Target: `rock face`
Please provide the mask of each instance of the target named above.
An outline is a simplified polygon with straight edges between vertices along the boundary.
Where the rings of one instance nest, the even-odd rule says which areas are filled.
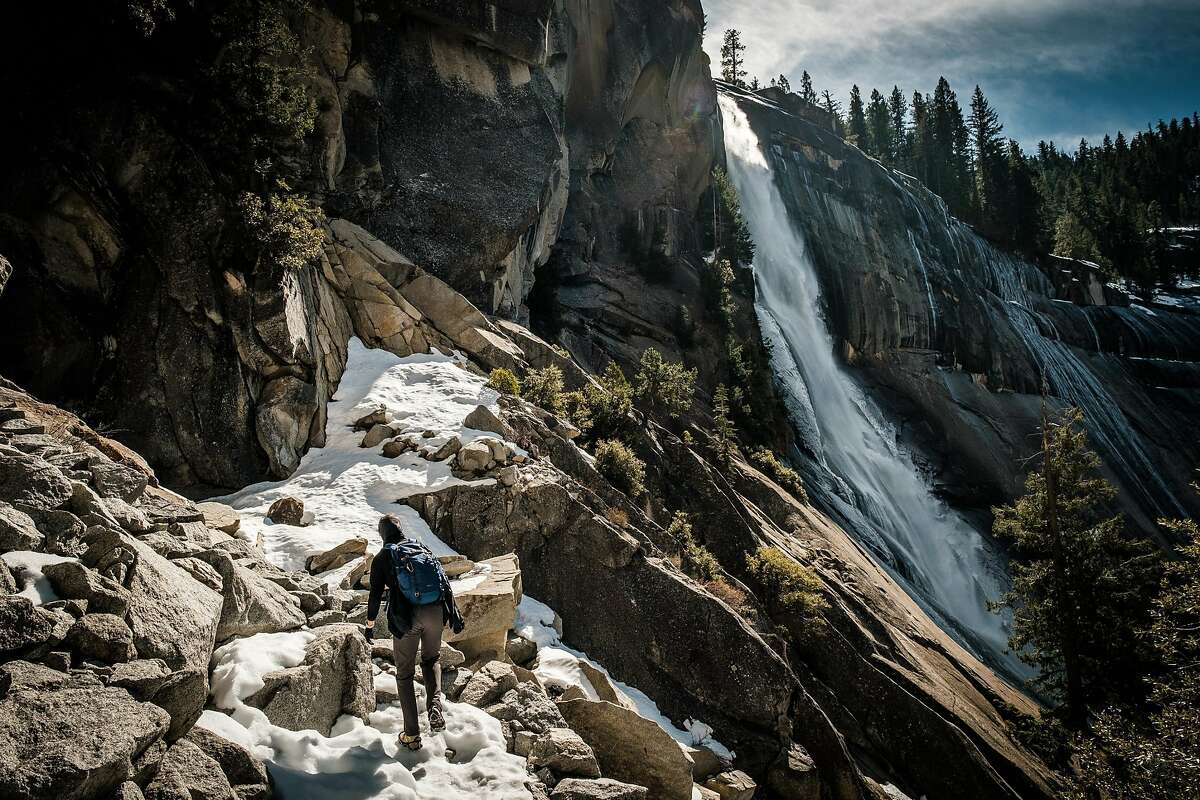
[[[376,708],[370,665],[370,649],[356,625],[337,624],[318,628],[316,637],[306,648],[305,661],[300,665],[263,675],[264,687],[246,699],[247,704],[262,709],[273,724],[293,730],[315,730],[328,737],[333,724],[341,714],[350,714],[364,719]]]
[[[1104,297],[1080,298],[1085,303],[1061,302],[1052,279],[1033,265],[998,250],[946,213],[943,202],[911,179],[885,169],[820,126],[756,103],[744,102],[741,106],[764,143],[793,224],[801,228],[819,274],[833,332],[856,367],[901,422],[903,436],[933,463],[939,485],[966,503],[983,507],[1020,491],[1023,463],[1035,441],[1042,374],[1046,371],[1054,403],[1078,405],[1086,415],[1092,441],[1120,489],[1126,508],[1147,531],[1158,516],[1182,516],[1200,511],[1200,501],[1185,485],[1200,459],[1200,434],[1192,421],[1200,408],[1189,391],[1200,375],[1200,317],[1163,308],[1151,311],[1094,303]],[[1051,278],[1061,269],[1052,263]]]

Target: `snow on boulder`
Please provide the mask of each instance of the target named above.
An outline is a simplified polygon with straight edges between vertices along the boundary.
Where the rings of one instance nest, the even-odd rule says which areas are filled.
[[[471,574],[464,575],[454,587],[455,601],[466,625],[461,633],[449,633],[445,640],[452,643],[470,659],[502,656],[505,652],[509,630],[513,627],[517,608],[522,598],[521,574],[516,554],[512,553],[478,562],[478,576]]]
[[[304,649],[304,660],[298,665],[267,673],[261,676],[263,687],[245,699],[246,704],[261,709],[272,724],[295,731],[312,729],[328,737],[339,716],[346,714],[365,720],[375,708],[375,702],[369,645],[355,625],[336,624],[320,628]]]
[[[661,800],[691,800],[693,761],[680,744],[657,724],[626,707],[609,702],[584,699],[573,699],[557,705],[568,724],[593,748],[603,774],[650,788],[652,796]]]

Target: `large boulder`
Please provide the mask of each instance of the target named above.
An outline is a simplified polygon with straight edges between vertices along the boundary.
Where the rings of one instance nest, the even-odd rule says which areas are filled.
[[[481,707],[499,698],[506,692],[517,687],[517,680],[511,665],[498,661],[491,661],[474,673],[459,697],[459,702]]]
[[[575,732],[567,728],[553,728],[535,738],[528,754],[528,766],[534,770],[544,767],[551,769],[556,775],[590,778],[599,778],[601,772],[592,748]]]
[[[553,702],[544,692],[539,684],[519,678],[516,687],[505,691],[498,701],[483,708],[487,713],[503,722],[514,723],[511,727],[536,734],[540,734],[555,728],[565,728],[568,724]]]
[[[9,693],[0,703],[0,796],[10,800],[87,800],[106,797],[134,775],[144,756],[153,757],[156,744],[168,728],[168,715],[156,706],[135,701],[125,690],[113,688],[66,688],[53,691],[16,690]]]
[[[267,513],[267,519],[275,523],[299,526],[304,525],[304,505],[302,500],[288,495],[273,502]]]
[[[317,574],[340,567],[364,555],[367,550],[368,543],[365,538],[358,537],[348,540],[328,550],[308,557],[305,566],[306,570],[313,574]]]
[[[222,596],[196,580],[187,572],[169,561],[141,542],[127,535],[106,532],[91,539],[89,548],[80,560],[101,574],[120,584],[129,592],[130,602],[126,620],[132,631],[137,651],[142,658],[162,658],[173,670],[188,666],[207,669],[221,616],[223,601]]]
[[[12,658],[39,648],[55,645],[63,639],[74,621],[69,616],[34,605],[27,597],[16,595],[0,596],[0,658]]]
[[[92,459],[89,465],[93,485],[100,497],[116,497],[127,503],[133,503],[142,495],[148,484],[148,476],[141,471],[103,457],[97,457]]]
[[[315,730],[328,737],[333,724],[340,715],[347,714],[366,720],[368,715],[375,710],[375,704],[369,645],[355,625],[340,624],[321,627],[305,650],[305,659],[300,665],[268,673],[262,677],[264,684],[262,689],[245,699],[246,704],[262,709],[273,724],[292,730]]]
[[[195,743],[186,739],[180,739],[167,750],[158,773],[146,787],[144,793],[146,800],[238,800],[219,763],[207,754]]]
[[[802,746],[793,743],[768,770],[766,783],[768,788],[774,793],[789,800],[821,800],[821,782],[816,764]]]
[[[298,601],[287,590],[234,560],[229,554],[220,550],[208,550],[196,557],[215,569],[221,578],[223,587],[223,601],[219,624],[216,631],[216,641],[223,641],[229,638],[292,630],[305,624],[306,619]]]
[[[76,561],[67,561],[48,565],[42,571],[58,596],[65,599],[87,600],[88,611],[115,615],[122,618],[128,610],[130,602],[129,592],[120,584],[109,578],[105,577]]]
[[[645,787],[624,783],[609,778],[593,779],[567,778],[557,783],[550,795],[550,800],[646,800],[653,797]]]
[[[271,779],[263,763],[248,750],[240,745],[230,741],[205,728],[195,727],[187,735],[187,740],[199,747],[203,752],[219,764],[239,800],[267,800],[271,792]]]
[[[39,510],[55,509],[70,499],[72,492],[71,482],[56,466],[41,458],[4,445],[0,445],[0,497],[15,505]]]
[[[45,537],[37,528],[33,520],[29,515],[6,502],[0,501],[0,553],[15,550],[38,550]]]
[[[98,613],[88,613],[78,619],[68,632],[66,641],[79,656],[85,659],[93,659],[108,664],[131,661],[136,658],[137,653],[133,643],[133,633],[122,618],[112,614]]]
[[[230,535],[236,534],[240,528],[240,516],[237,511],[225,504],[213,501],[208,501],[195,504],[196,508],[203,514],[204,522],[207,526]]]
[[[485,565],[486,575],[472,585],[468,577],[467,588],[455,591],[455,601],[466,625],[460,633],[451,633],[445,638],[470,658],[504,656],[509,632],[514,623],[516,608],[522,598],[521,572],[517,558],[513,553],[478,562]]]
[[[201,714],[208,697],[208,674],[205,668],[188,667],[173,672],[163,682],[147,699],[167,712],[170,717],[170,726],[164,737],[168,742],[176,740],[190,730]]]
[[[557,704],[568,724],[593,749],[604,775],[648,787],[653,797],[663,800],[691,800],[693,760],[677,742],[657,724],[622,706],[605,701],[574,699]]]
[[[476,473],[485,472],[492,460],[492,451],[485,439],[476,439],[464,445],[458,450],[456,458],[459,468],[467,472]]]

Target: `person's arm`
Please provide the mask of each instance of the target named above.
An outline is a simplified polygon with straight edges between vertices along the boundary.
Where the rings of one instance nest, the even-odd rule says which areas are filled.
[[[387,587],[386,581],[387,571],[390,567],[390,555],[387,550],[381,550],[373,560],[370,570],[368,603],[367,608],[366,633],[368,640],[373,639],[373,630],[384,592]]]

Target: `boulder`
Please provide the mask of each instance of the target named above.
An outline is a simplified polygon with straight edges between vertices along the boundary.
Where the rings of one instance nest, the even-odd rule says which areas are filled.
[[[109,664],[129,661],[135,659],[137,655],[133,642],[133,633],[121,617],[104,613],[88,613],[78,619],[68,632],[66,641],[75,652],[84,659],[92,659]]]
[[[102,575],[122,584],[129,591],[130,603],[126,620],[133,633],[135,647],[142,658],[162,658],[172,670],[190,666],[207,669],[222,613],[223,597],[198,581],[186,571],[161,556],[143,543],[124,534],[106,532],[91,539],[89,548],[80,560]]]
[[[15,578],[7,564],[0,558],[0,596],[17,593],[20,589]]]
[[[693,780],[699,782],[721,771],[725,766],[715,752],[704,746],[685,748],[693,763]]]
[[[112,461],[105,457],[98,457],[91,460],[89,467],[94,488],[101,497],[117,497],[129,504],[141,497],[149,482],[145,473],[120,463]]]
[[[130,600],[129,592],[119,583],[103,576],[74,560],[47,565],[42,571],[58,596],[67,599],[87,600],[88,611],[124,617],[129,608]]]
[[[494,433],[504,438],[509,438],[512,432],[507,427],[487,406],[479,405],[467,415],[463,423],[466,428]]]
[[[505,648],[506,657],[513,663],[520,665],[528,665],[536,657],[537,651],[536,643],[518,634],[512,634],[508,638]]]
[[[375,710],[374,694],[369,645],[356,626],[347,623],[319,628],[315,637],[308,645],[304,662],[297,666],[263,675],[264,687],[245,700],[246,704],[262,709],[272,723],[293,730],[315,730],[327,736],[337,718],[344,713],[366,720],[368,715]]]
[[[356,420],[353,426],[354,430],[359,431],[368,431],[377,425],[385,425],[392,421],[392,415],[388,409],[382,405]]]
[[[516,687],[505,692],[498,702],[488,705],[484,709],[488,714],[502,721],[535,733],[543,733],[551,729],[569,727],[553,701],[549,699],[537,683],[521,682],[519,678]]]
[[[433,461],[442,461],[456,455],[462,447],[461,440],[456,436],[451,436],[448,440],[431,453],[428,458]]]
[[[309,556],[306,560],[305,569],[312,574],[317,574],[340,567],[365,554],[367,550],[368,543],[365,538],[356,537],[348,540],[324,552]]]
[[[0,501],[0,552],[6,552],[16,550],[39,550],[45,537],[37,528],[33,520],[29,515],[6,502]]]
[[[135,533],[146,533],[152,528],[148,517],[142,510],[118,497],[105,497],[101,499],[104,507],[108,513],[123,529]]]
[[[457,554],[438,556],[439,562],[442,566],[448,578],[452,580],[475,569],[475,563],[464,556]]]
[[[460,702],[482,707],[495,700],[517,686],[517,679],[510,665],[497,661],[491,661],[485,665],[470,678],[459,697]]]
[[[314,628],[335,624],[344,623],[348,620],[346,612],[338,610],[325,610],[316,613],[309,617],[308,622],[309,627]]]
[[[465,663],[466,657],[464,653],[446,642],[442,642],[439,652],[439,663],[443,669],[451,669],[459,667]]]
[[[622,693],[618,692],[607,674],[586,661],[581,660],[578,667],[596,692],[598,699],[620,705],[630,709],[636,711],[636,706],[629,698]]]
[[[126,689],[138,700],[146,700],[162,686],[171,673],[162,659],[139,659],[115,665],[107,685]]]
[[[24,453],[11,447],[0,445],[0,497],[13,504],[38,510],[50,510],[63,505],[72,495],[71,483],[56,466],[37,456]]]
[[[450,701],[459,701],[462,692],[473,676],[472,670],[462,667],[456,669],[444,670],[442,677],[442,691]]]
[[[50,690],[59,688],[67,682],[68,674],[37,663],[20,660],[15,660],[0,665],[0,696],[5,696],[11,691],[24,690]]]
[[[407,439],[402,437],[398,437],[387,442],[383,445],[382,454],[388,458],[396,458],[408,451],[414,449],[412,442]]]
[[[457,463],[460,469],[474,473],[480,473],[485,472],[492,460],[492,452],[486,441],[482,439],[477,439],[462,446],[456,456]]]
[[[290,592],[299,604],[303,613],[310,616],[322,610],[326,607],[326,599],[313,592],[299,590],[295,590]]]
[[[369,579],[369,572],[374,556],[372,553],[367,553],[365,557],[348,572],[339,585],[341,589],[347,589],[366,588],[365,584]]]
[[[217,550],[209,550],[196,556],[217,571],[223,583],[223,604],[216,636],[218,642],[229,638],[292,630],[305,624],[306,619],[297,600],[284,588],[236,562],[227,553]]]
[[[240,745],[230,741],[207,729],[195,727],[187,735],[186,739],[197,746],[207,755],[218,763],[240,800],[266,800],[271,783],[269,775],[263,763],[248,750]]]
[[[520,475],[517,465],[509,465],[498,470],[496,474],[496,479],[502,486],[509,487],[515,486],[518,483]]]
[[[132,781],[126,781],[119,786],[110,799],[111,800],[144,800],[144,796],[138,784]]]
[[[208,563],[196,557],[181,557],[173,559],[173,563],[183,569],[198,582],[217,592],[224,592],[224,582],[219,572]]]
[[[528,765],[535,770],[541,767],[548,767],[557,775],[590,778],[598,778],[602,774],[592,749],[573,731],[568,728],[552,728],[538,736],[531,744],[528,754]]]
[[[234,536],[240,528],[240,516],[237,511],[225,504],[213,501],[208,501],[195,504],[196,508],[202,513],[204,522],[207,526]]]
[[[622,706],[605,701],[574,699],[558,703],[558,708],[567,722],[594,750],[603,774],[648,787],[655,798],[666,800],[691,800],[693,762],[679,744],[657,724]]]
[[[516,555],[509,554],[481,561],[491,569],[482,580],[469,588],[455,592],[456,603],[466,625],[460,633],[450,633],[445,640],[453,643],[470,658],[492,658],[504,655],[509,631],[514,623],[516,609],[522,598],[521,574]]]
[[[718,774],[705,781],[704,787],[714,792],[724,800],[753,800],[757,785],[750,776],[739,770],[729,770]]]
[[[624,783],[608,778],[593,779],[567,778],[557,783],[549,796],[551,800],[646,800],[650,795],[645,787]]]
[[[146,800],[238,800],[219,763],[203,751],[198,745],[187,739],[180,739],[167,750],[158,773],[146,787],[144,793]]]
[[[816,764],[802,746],[793,742],[769,768],[766,780],[767,787],[775,794],[793,800],[821,800],[821,783]]]
[[[139,764],[144,766],[144,755],[153,755],[155,745],[168,728],[168,715],[156,706],[137,702],[123,688],[66,688],[53,691],[18,690],[9,693],[0,703],[0,796],[10,800],[81,800],[106,797],[134,775]]]
[[[396,431],[389,425],[385,424],[376,424],[369,429],[361,441],[359,446],[363,448],[371,448],[379,445],[386,440],[396,435]]]
[[[148,699],[168,713],[170,717],[170,725],[164,737],[167,741],[174,741],[189,731],[201,714],[208,697],[208,674],[206,668],[188,667],[176,671],[167,677]]]
[[[0,598],[0,659],[17,657],[37,649],[47,649],[61,641],[74,623],[74,619],[64,612],[57,612],[36,606],[26,597],[18,595],[8,595]]]
[[[275,523],[299,526],[304,525],[304,505],[302,501],[290,496],[285,496],[272,503],[266,515],[269,520]]]

